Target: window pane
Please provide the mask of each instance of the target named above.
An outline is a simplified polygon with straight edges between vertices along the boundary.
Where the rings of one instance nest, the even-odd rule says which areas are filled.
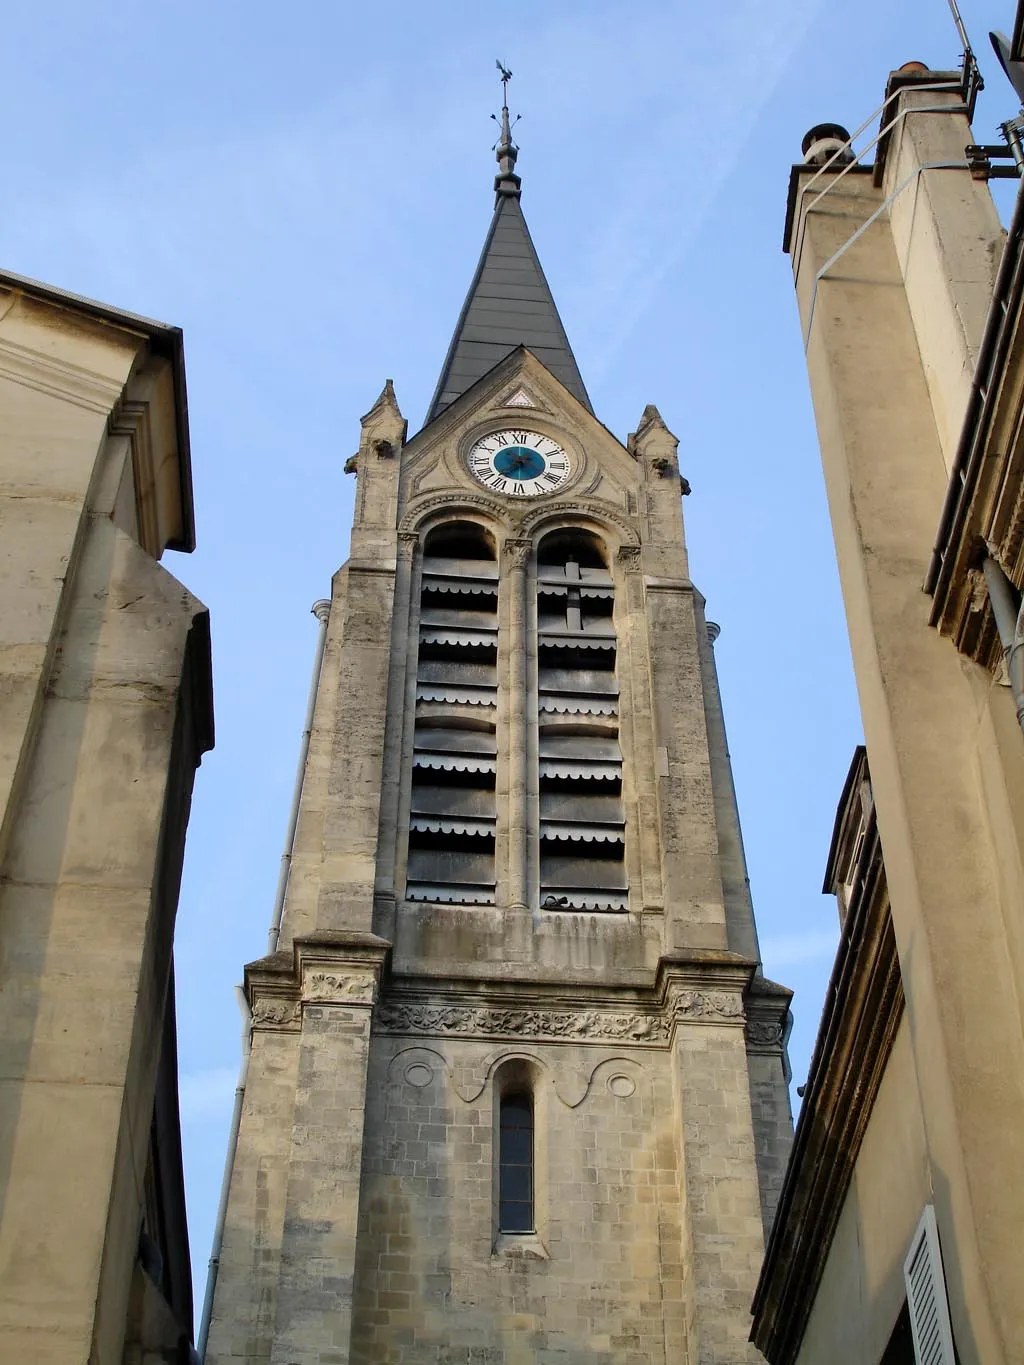
[[[529,1167],[511,1166],[502,1166],[501,1171],[501,1184],[500,1195],[502,1200],[529,1203],[532,1199],[532,1172]]]
[[[529,1098],[524,1096],[510,1096],[502,1100],[501,1107],[501,1128],[512,1127],[532,1129],[532,1108]]]
[[[501,1202],[500,1207],[500,1230],[504,1232],[533,1232],[532,1205],[528,1204],[508,1202]]]
[[[533,1116],[531,1095],[515,1094],[503,1097],[500,1106],[499,1187],[499,1227],[502,1232],[528,1232],[534,1230],[533,1197]]]
[[[505,1164],[528,1165],[532,1163],[532,1134],[529,1130],[515,1129],[513,1130],[503,1130],[501,1141],[501,1162]]]

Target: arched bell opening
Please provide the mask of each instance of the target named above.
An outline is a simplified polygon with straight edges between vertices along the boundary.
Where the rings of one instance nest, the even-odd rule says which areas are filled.
[[[629,908],[625,869],[625,823],[621,797],[622,761],[618,729],[617,643],[614,625],[614,585],[607,546],[599,536],[585,528],[561,527],[544,536],[537,548],[538,784],[540,803],[540,909],[619,911]]]
[[[432,526],[425,536],[422,563],[406,896],[408,900],[460,904],[492,904],[495,898],[496,734],[498,565],[495,537],[477,522],[457,519]]]

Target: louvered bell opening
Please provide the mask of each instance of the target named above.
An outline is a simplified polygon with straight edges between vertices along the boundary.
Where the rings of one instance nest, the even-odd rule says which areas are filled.
[[[568,529],[554,532],[540,544],[537,563],[539,772],[540,794],[541,907],[546,909],[620,911],[628,909],[623,808],[621,802],[622,761],[618,741],[618,690],[615,675],[614,586],[603,544],[587,531]]]
[[[541,736],[540,783],[540,902],[543,909],[622,911],[628,910],[628,885],[625,872],[625,825],[621,797],[621,760],[616,739],[589,736]]]
[[[495,800],[496,738],[492,727],[416,723],[414,743],[406,898],[412,901],[459,904],[493,904],[495,888],[494,853],[496,805]]]

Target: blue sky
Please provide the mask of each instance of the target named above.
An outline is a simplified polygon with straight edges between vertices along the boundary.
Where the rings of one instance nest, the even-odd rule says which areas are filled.
[[[346,555],[354,485],[341,468],[358,443],[358,422],[390,375],[413,432],[421,422],[491,216],[497,56],[511,66],[525,213],[598,416],[623,439],[652,401],[680,439],[680,463],[694,490],[684,504],[692,573],[723,633],[716,647],[766,972],[795,989],[794,1081],[804,1078],[837,936],[836,910],[820,889],[837,797],[861,731],[787,258],[780,249],[788,172],[807,127],[828,119],[856,127],[880,105],[887,71],[909,59],[955,66],[960,49],[945,0],[863,0],[857,7],[816,0],[630,0],[519,0],[515,6],[381,0],[372,5],[179,0],[175,6],[9,2],[4,27],[4,212],[0,220],[0,265],[184,327],[199,549],[164,561],[212,610],[218,745],[198,773],[176,939],[181,1088],[195,1280],[201,1298],[239,1054],[239,1019],[231,988],[265,944],[315,642],[311,608]],[[987,81],[974,130],[989,142],[1017,103],[989,54],[987,29],[1012,27],[1014,0],[961,0]]]

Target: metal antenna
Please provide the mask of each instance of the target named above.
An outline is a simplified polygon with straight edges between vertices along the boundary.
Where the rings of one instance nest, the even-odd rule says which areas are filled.
[[[966,102],[973,109],[974,100],[977,94],[984,89],[984,84],[971,43],[956,0],[947,0],[963,50],[962,67]]]

